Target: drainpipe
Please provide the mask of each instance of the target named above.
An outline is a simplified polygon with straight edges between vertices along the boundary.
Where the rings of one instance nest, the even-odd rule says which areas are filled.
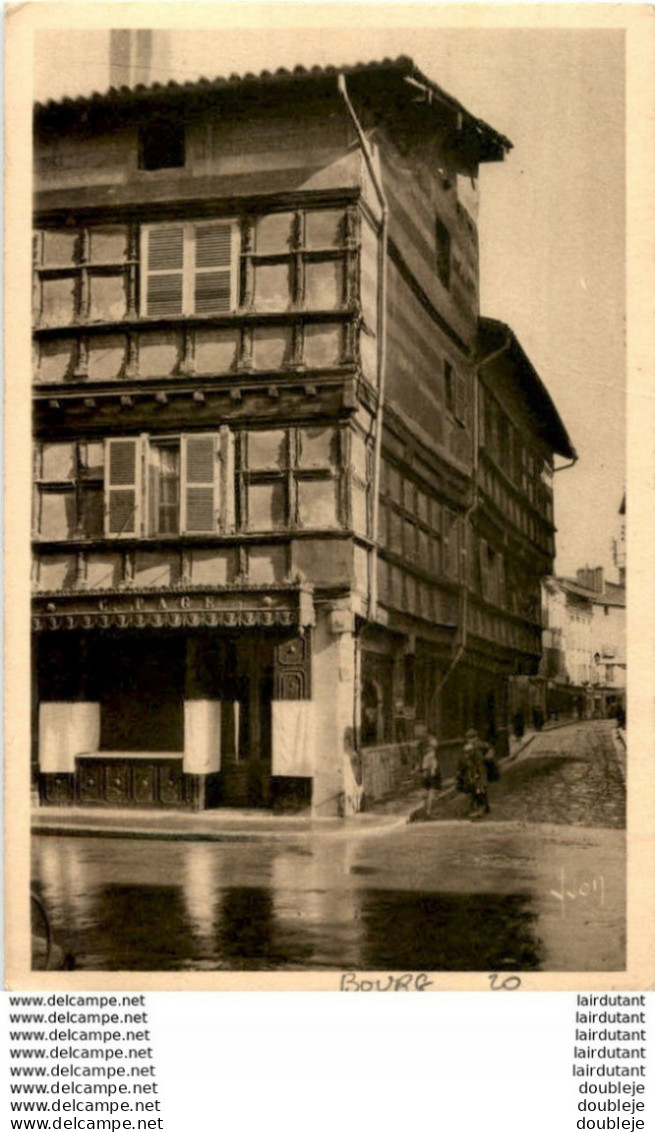
[[[379,499],[386,374],[386,306],[388,227],[388,207],[386,197],[372,157],[370,146],[348,94],[345,75],[338,74],[338,88],[354,127],[363,156],[380,204],[381,214],[379,226],[378,252],[377,341],[377,386],[378,396],[375,429],[372,489],[372,546],[369,557],[369,588],[368,619],[374,622],[377,616],[378,592],[377,551],[379,543]]]
[[[479,379],[482,368],[506,352],[511,344],[511,338],[508,334],[503,345],[478,361],[474,367],[473,400],[473,455],[472,478],[473,491],[471,501],[464,514],[464,540],[465,544],[464,561],[464,575],[462,592],[460,640],[453,657],[445,673],[436,690],[437,694],[442,690],[454,670],[463,658],[467,647],[469,595],[469,564],[471,559],[472,531],[471,519],[479,505],[479,485],[478,480],[479,464]]]

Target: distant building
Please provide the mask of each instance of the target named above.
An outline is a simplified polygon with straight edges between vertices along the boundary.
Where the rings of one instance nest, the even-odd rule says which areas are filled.
[[[543,582],[544,616],[542,676],[546,682],[546,710],[551,714],[580,714],[590,718],[604,717],[615,712],[619,705],[625,706],[626,674],[626,594],[624,585],[605,581],[602,568],[577,570],[576,579],[548,578]]]
[[[554,453],[572,459],[573,447],[547,391],[508,326],[479,316],[476,181],[481,163],[503,160],[511,143],[441,90],[407,60],[135,88],[37,106],[35,117],[34,756],[44,803],[124,806],[311,806],[316,814],[347,813],[396,786],[415,740],[428,729],[439,736],[445,772],[453,766],[471,723],[502,743],[508,724],[508,677],[538,672],[541,653],[540,579],[552,571],[554,548],[552,477]],[[114,37],[113,64],[134,65],[127,41]]]

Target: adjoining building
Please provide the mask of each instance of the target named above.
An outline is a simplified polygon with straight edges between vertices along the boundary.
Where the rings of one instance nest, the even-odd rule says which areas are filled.
[[[585,568],[577,570],[575,580],[564,578],[547,578],[543,584],[544,606],[544,653],[541,670],[545,714],[585,718],[605,718],[625,709],[626,685],[626,584],[605,581],[603,568]]]
[[[395,61],[128,89],[35,107],[34,759],[43,803],[204,808],[212,805],[311,806],[315,814],[349,813],[395,786],[417,738],[428,729],[440,736],[445,772],[455,763],[465,729],[475,723],[502,745],[508,724],[507,677],[537,672],[541,653],[540,578],[552,572],[554,528],[551,478],[554,454],[576,456],[548,392],[508,326],[480,317],[476,193],[480,165],[505,158],[511,143],[402,58]]]

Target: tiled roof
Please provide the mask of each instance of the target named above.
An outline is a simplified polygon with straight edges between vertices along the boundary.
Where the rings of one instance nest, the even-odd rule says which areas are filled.
[[[626,606],[626,592],[625,587],[615,583],[605,582],[605,592],[601,593],[592,590],[571,579],[558,576],[557,580],[565,591],[574,596],[583,598],[592,603],[611,606],[622,607]]]
[[[384,75],[404,82],[407,101],[416,102],[421,94],[428,107],[437,102],[462,115],[479,137],[482,160],[498,160],[512,148],[512,143],[481,119],[474,116],[461,104],[420,71],[408,56],[340,66],[295,67],[291,70],[280,68],[274,71],[265,70],[260,73],[232,74],[227,77],[206,78],[180,83],[174,80],[168,82],[115,87],[89,95],[35,104],[36,121],[81,114],[96,108],[130,106],[149,102],[174,101],[179,103],[189,98],[236,93],[250,94],[261,88],[332,82],[340,74],[363,82]]]

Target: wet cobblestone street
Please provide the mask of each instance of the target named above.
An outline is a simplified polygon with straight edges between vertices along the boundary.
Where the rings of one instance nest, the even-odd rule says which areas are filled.
[[[491,784],[489,790],[491,812],[486,821],[515,821],[562,824],[620,829],[625,827],[625,788],[614,747],[611,724],[591,722],[543,732],[533,739],[520,761],[503,763],[501,780]],[[439,800],[434,808],[433,820],[449,820],[466,817],[470,799],[458,793]]]
[[[504,766],[501,780],[490,791],[492,813],[486,821],[465,821],[469,798],[452,793],[438,800],[436,819],[363,834],[347,828],[335,836],[315,830],[262,842],[151,841],[135,837],[35,836],[32,861],[34,890],[48,910],[56,940],[74,956],[77,970],[200,971],[248,970],[620,971],[625,967],[625,791],[609,724],[586,723],[549,731],[535,737],[519,759]]]

